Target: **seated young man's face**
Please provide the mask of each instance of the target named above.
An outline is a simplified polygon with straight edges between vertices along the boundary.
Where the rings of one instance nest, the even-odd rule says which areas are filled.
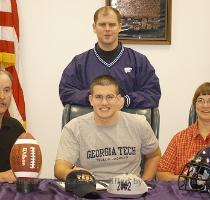
[[[93,94],[89,96],[89,99],[90,103],[93,107],[93,108],[95,115],[95,119],[96,121],[99,120],[99,122],[108,121],[112,122],[115,117],[116,117],[117,113],[120,109],[121,97],[116,91],[116,87],[113,85],[104,86],[96,85],[93,89]]]

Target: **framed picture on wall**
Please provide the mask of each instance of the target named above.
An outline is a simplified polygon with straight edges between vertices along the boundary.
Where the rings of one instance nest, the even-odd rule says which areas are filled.
[[[119,34],[119,40],[124,43],[147,44],[171,44],[171,8],[172,0],[106,0],[105,3],[107,6],[111,6],[117,9],[120,13],[122,17],[122,30]]]

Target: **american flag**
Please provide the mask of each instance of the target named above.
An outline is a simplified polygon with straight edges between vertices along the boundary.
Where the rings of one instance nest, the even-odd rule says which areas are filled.
[[[9,115],[19,120],[25,128],[26,122],[25,109],[25,105],[23,93],[21,86],[20,78],[21,76],[21,72],[19,64],[19,37],[19,22],[18,15],[17,4],[16,0],[0,0],[0,67],[8,71],[12,74],[13,78],[13,95],[9,109]]]

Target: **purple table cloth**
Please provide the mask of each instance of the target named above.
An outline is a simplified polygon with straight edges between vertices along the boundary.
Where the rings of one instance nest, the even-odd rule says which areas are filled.
[[[52,184],[55,180],[49,179],[40,179],[38,189],[35,191],[27,194],[16,192],[16,185],[14,184],[4,183],[0,183],[0,200],[66,200],[81,199],[71,193],[63,191]],[[205,200],[209,199],[210,200],[210,195],[206,192],[201,192],[203,193],[198,192],[188,191],[179,190],[178,187],[177,182],[166,182],[156,181],[152,181],[148,183],[155,187],[154,188],[150,190],[149,191],[149,192],[137,199],[144,200],[197,200],[195,199],[201,200]],[[114,199],[109,197],[108,193],[103,191],[104,192],[100,192],[102,199]],[[116,199],[123,199],[119,197],[120,198],[113,198]]]

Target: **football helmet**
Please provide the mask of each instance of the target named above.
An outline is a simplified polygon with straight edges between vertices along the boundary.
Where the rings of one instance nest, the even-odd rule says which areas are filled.
[[[203,191],[208,191],[210,194],[210,146],[204,148],[196,154],[196,156],[185,165],[180,174],[178,180],[178,185],[179,189],[184,190]]]

